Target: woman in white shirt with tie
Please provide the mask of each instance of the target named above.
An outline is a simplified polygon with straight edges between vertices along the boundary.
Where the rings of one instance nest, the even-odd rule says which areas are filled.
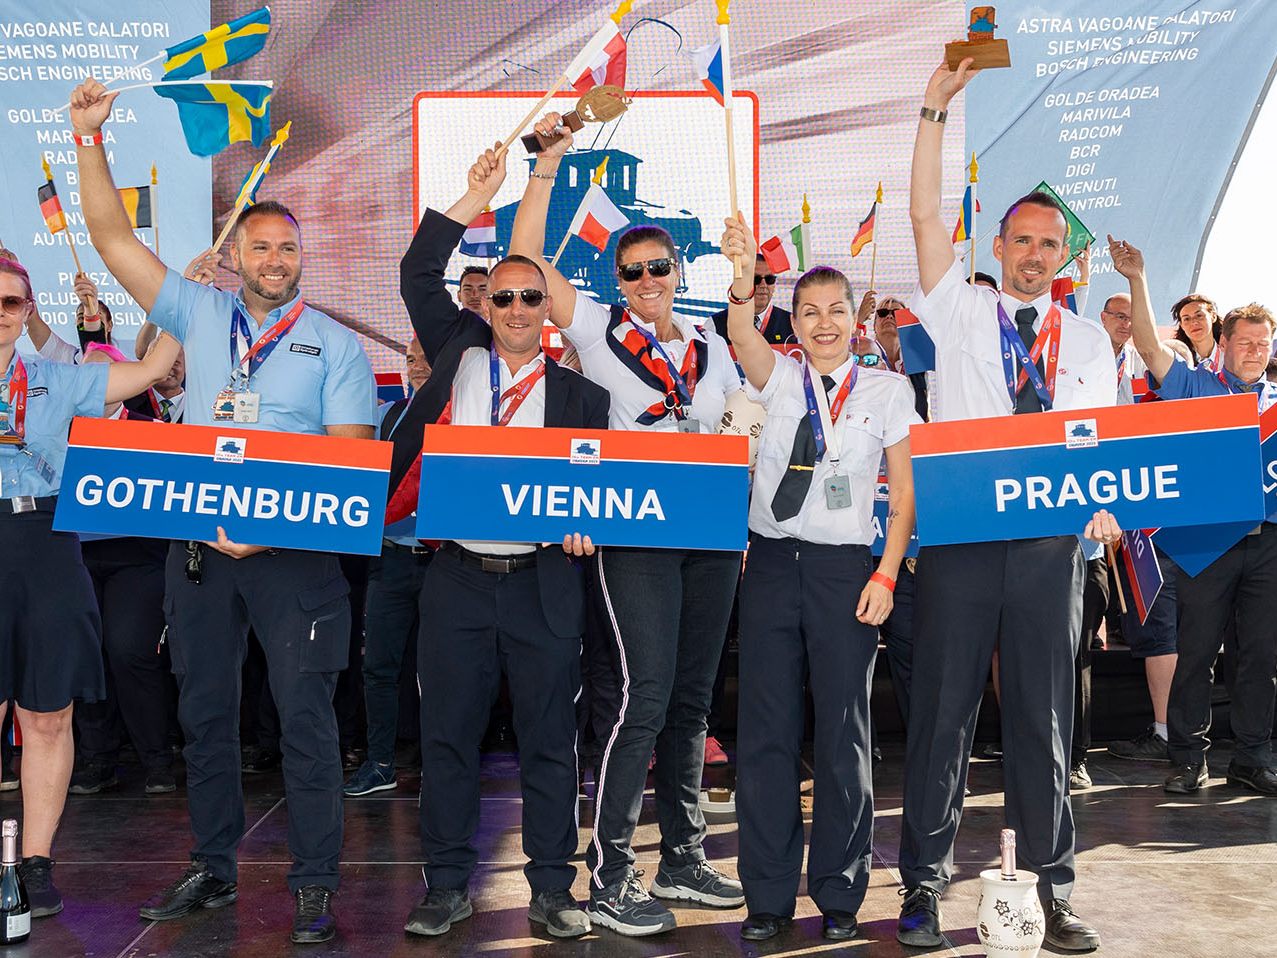
[[[733,282],[729,295],[728,331],[751,396],[766,407],[749,516],[750,550],[741,592],[737,807],[740,839],[739,866],[749,913],[740,934],[760,941],[777,935],[793,917],[803,855],[799,760],[804,727],[804,688],[810,687],[815,707],[815,804],[806,888],[824,916],[823,935],[833,941],[857,936],[856,915],[868,888],[873,822],[869,695],[880,625],[892,610],[892,589],[915,523],[908,428],[919,421],[909,380],[888,370],[860,365],[852,354],[854,315],[850,283],[840,271],[818,266],[799,279],[793,293],[793,325],[804,354],[800,360],[776,353],[753,327],[748,275]],[[878,470],[885,453],[890,484],[890,521],[882,561],[872,575],[873,508]],[[722,247],[724,255],[748,264],[754,258],[755,239],[741,217],[727,221]]]

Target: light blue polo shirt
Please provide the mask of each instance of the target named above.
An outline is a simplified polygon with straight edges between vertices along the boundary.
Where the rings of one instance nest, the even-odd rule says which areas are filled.
[[[354,332],[308,305],[250,380],[249,389],[260,394],[259,422],[235,427],[323,435],[326,426],[346,424],[376,425],[375,382],[370,363]],[[182,342],[186,352],[186,424],[215,425],[211,409],[219,392],[231,383],[230,330],[235,304],[245,313],[255,340],[295,305],[300,295],[269,313],[263,325],[257,329],[239,295],[187,280],[170,268],[150,315],[150,321]]]
[[[10,445],[0,445],[0,497],[5,499],[22,496],[45,497],[58,494],[66,456],[70,423],[74,416],[102,417],[110,366],[106,364],[69,365],[23,358],[28,380],[27,404],[24,422],[26,445],[25,451]],[[17,357],[16,351],[2,380],[7,382],[14,370]],[[52,476],[42,475],[37,456],[41,457],[52,471]]]

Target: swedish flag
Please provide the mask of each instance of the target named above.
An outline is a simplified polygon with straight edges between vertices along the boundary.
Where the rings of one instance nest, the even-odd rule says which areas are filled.
[[[261,146],[270,130],[270,104],[272,85],[267,82],[159,83],[153,88],[157,94],[175,101],[188,147],[197,156],[213,156],[236,141],[251,140],[254,146]]]
[[[269,6],[258,10],[219,26],[166,49],[163,79],[168,80],[191,78],[247,59],[263,49],[270,27],[271,18]]]

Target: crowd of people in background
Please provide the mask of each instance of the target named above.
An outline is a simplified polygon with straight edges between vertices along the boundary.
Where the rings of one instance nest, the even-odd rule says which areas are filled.
[[[854,940],[871,868],[874,745],[870,701],[876,655],[883,647],[906,734],[899,941],[937,948],[979,707],[990,680],[1009,720],[983,754],[1003,759],[1007,824],[1017,830],[1021,863],[1038,874],[1048,942],[1064,950],[1092,951],[1101,935],[1072,911],[1074,828],[1068,794],[1089,787],[1092,650],[1121,643],[1145,666],[1150,721],[1143,735],[1107,745],[1114,758],[1170,764],[1166,792],[1188,794],[1206,785],[1214,663],[1222,645],[1234,661],[1230,783],[1277,796],[1272,739],[1277,641],[1269,623],[1277,584],[1277,530],[1266,521],[1196,577],[1159,552],[1164,584],[1146,619],[1117,607],[1127,572],[1105,561],[1121,519],[1102,510],[1072,536],[908,549],[916,512],[908,435],[918,423],[1248,392],[1266,409],[1275,399],[1272,313],[1257,304],[1221,311],[1199,292],[1173,304],[1174,339],[1158,336],[1141,251],[1110,236],[1112,264],[1129,285],[1085,319],[1089,250],[1079,258],[1077,311],[1050,300],[1050,280],[1069,262],[1068,223],[1049,195],[1028,193],[1006,211],[993,244],[1003,275],[967,274],[940,219],[941,149],[948,104],[975,72],[937,68],[925,91],[913,161],[910,212],[918,254],[918,289],[856,295],[843,272],[818,266],[796,279],[788,307],[743,215],[726,218],[720,251],[739,267],[724,310],[702,321],[675,307],[682,260],[668,232],[648,225],[623,232],[614,252],[621,302],[601,303],[584,294],[544,256],[546,217],[559,164],[573,140],[554,112],[535,126],[552,143],[536,156],[504,260],[447,278],[461,235],[505,182],[507,153],[495,148],[476,158],[454,203],[425,213],[402,262],[400,291],[414,332],[403,355],[408,397],[377,406],[371,368],[354,334],[302,300],[302,227],[284,204],[263,200],[239,218],[229,252],[239,288],[217,289],[218,256],[202,253],[181,274],[160,262],[129,229],[100,140],[115,95],[90,79],[72,94],[84,217],[106,267],[149,316],[131,358],[120,353],[110,311],[87,276],[75,276],[77,342],[64,340],[41,319],[19,254],[0,250],[0,604],[0,698],[14,702],[22,737],[25,876],[37,918],[61,911],[51,846],[66,794],[94,795],[117,787],[122,748],[135,751],[147,795],[175,792],[180,749],[194,841],[189,868],[140,908],[143,919],[169,920],[236,900],[236,850],[244,830],[241,775],[282,768],[288,802],[295,943],[332,938],[344,802],[400,787],[404,767],[421,770],[420,831],[425,893],[405,922],[408,933],[438,937],[471,915],[482,748],[495,737],[518,740],[530,920],[563,939],[600,927],[634,937],[675,929],[671,900],[744,912],[743,939],[780,936],[795,914],[805,848],[800,755],[808,696],[814,708],[814,797],[806,886],[831,941]],[[418,540],[411,525],[425,423],[712,433],[743,399],[759,408],[747,552],[599,547],[578,531],[553,544]],[[137,536],[81,542],[49,526],[71,415],[212,425],[225,398],[252,399],[244,427],[383,440],[394,445],[383,551],[372,559],[244,545],[219,528],[216,541],[171,543]],[[739,649],[737,742],[738,875],[727,874],[705,856],[702,768],[729,761],[709,717],[721,713],[729,638]],[[649,777],[654,782],[661,864],[648,884],[637,869],[633,842]],[[896,321],[908,307],[936,345],[934,371],[906,370]],[[591,798],[584,906],[574,898],[580,796]],[[881,472],[889,481],[889,525],[878,557],[871,510]],[[18,788],[7,741],[0,791]],[[556,361],[542,346],[547,328],[567,347]],[[14,346],[25,331],[37,358],[24,365]],[[287,337],[307,349],[274,350]]]

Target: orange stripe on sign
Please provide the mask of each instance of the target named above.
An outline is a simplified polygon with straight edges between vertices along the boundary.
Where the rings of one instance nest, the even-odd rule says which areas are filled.
[[[1099,441],[1233,428],[1258,427],[1258,403],[1253,395],[1226,396],[1080,410],[1074,410],[916,425],[911,430],[911,452],[915,456],[1065,444],[1066,422],[1095,418]]]
[[[585,439],[598,440],[601,460],[638,460],[700,464],[747,466],[748,461],[748,437],[736,436],[556,428],[519,428],[483,426],[448,426],[426,425],[423,443],[423,454],[511,457],[569,458],[574,441]]]
[[[244,439],[246,459],[254,460],[349,467],[389,472],[392,451],[391,442],[242,429],[232,424],[220,426],[174,425],[141,421],[112,420],[78,417],[73,420],[70,438],[70,445],[113,448],[117,449],[207,456],[211,459],[220,438]]]

